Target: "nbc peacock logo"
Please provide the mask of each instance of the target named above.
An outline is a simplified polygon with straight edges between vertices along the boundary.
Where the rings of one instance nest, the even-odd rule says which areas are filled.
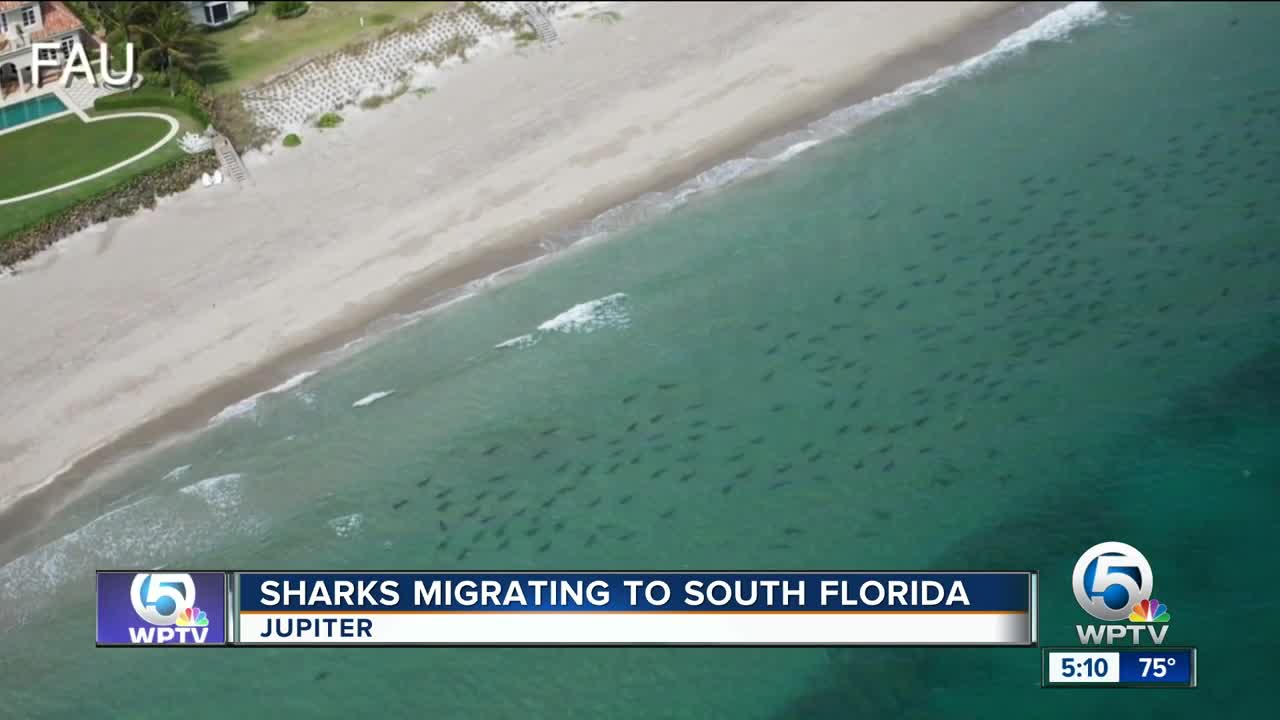
[[[1146,623],[1163,623],[1170,621],[1170,615],[1167,606],[1154,599],[1145,599],[1133,606],[1129,619],[1131,622]]]
[[[185,608],[179,615],[175,624],[180,627],[204,627],[208,625],[207,614],[198,607]]]

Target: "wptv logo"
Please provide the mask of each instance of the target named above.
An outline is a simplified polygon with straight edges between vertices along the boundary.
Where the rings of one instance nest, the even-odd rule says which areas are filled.
[[[202,644],[208,639],[209,623],[206,613],[195,606],[196,596],[196,585],[191,575],[171,573],[157,574],[136,574],[131,585],[130,596],[134,613],[149,625],[128,627],[130,641],[136,644],[165,644],[176,640],[180,644]]]
[[[1153,644],[1161,645],[1168,630],[1170,617],[1167,606],[1152,598],[1153,576],[1150,564],[1142,553],[1130,545],[1119,542],[1102,542],[1087,550],[1076,563],[1072,580],[1075,596],[1081,608],[1096,619],[1111,623],[1128,620],[1132,624],[1076,625],[1081,645],[1111,645],[1129,635],[1133,645],[1140,645],[1144,634],[1149,635]]]

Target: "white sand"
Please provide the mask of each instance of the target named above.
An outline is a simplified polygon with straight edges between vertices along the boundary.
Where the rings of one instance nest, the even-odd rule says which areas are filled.
[[[301,149],[277,151],[269,163],[251,165],[257,186],[240,192],[230,185],[187,193],[137,216],[79,234],[0,280],[0,509],[45,482],[71,461],[144,421],[189,402],[200,391],[261,367],[280,354],[334,331],[339,322],[388,299],[387,291],[424,281],[472,255],[526,240],[535,223],[552,222],[627,199],[659,178],[684,179],[750,139],[835,102],[899,52],[938,42],[1008,3],[620,3],[618,24],[582,22],[562,26],[562,46],[493,53],[446,72],[438,92],[422,97],[409,95],[374,112],[353,114],[337,131],[306,131]]]

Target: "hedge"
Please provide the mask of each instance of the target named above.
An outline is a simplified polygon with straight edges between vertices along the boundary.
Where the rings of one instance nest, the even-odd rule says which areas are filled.
[[[281,1],[279,0],[272,3],[271,9],[274,16],[280,20],[295,18],[307,12],[309,8],[309,3],[294,0],[292,1]]]
[[[211,124],[211,119],[204,111],[188,98],[182,95],[170,96],[167,90],[141,90],[134,93],[119,93],[102,97],[95,101],[94,109],[100,111],[115,111],[158,106],[172,108],[188,115],[205,125]]]

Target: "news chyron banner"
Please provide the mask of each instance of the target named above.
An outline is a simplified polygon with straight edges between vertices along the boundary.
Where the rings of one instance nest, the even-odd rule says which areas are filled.
[[[1036,645],[1036,575],[1032,572],[625,572],[339,572],[99,573],[98,645],[375,646],[1032,646]]]

